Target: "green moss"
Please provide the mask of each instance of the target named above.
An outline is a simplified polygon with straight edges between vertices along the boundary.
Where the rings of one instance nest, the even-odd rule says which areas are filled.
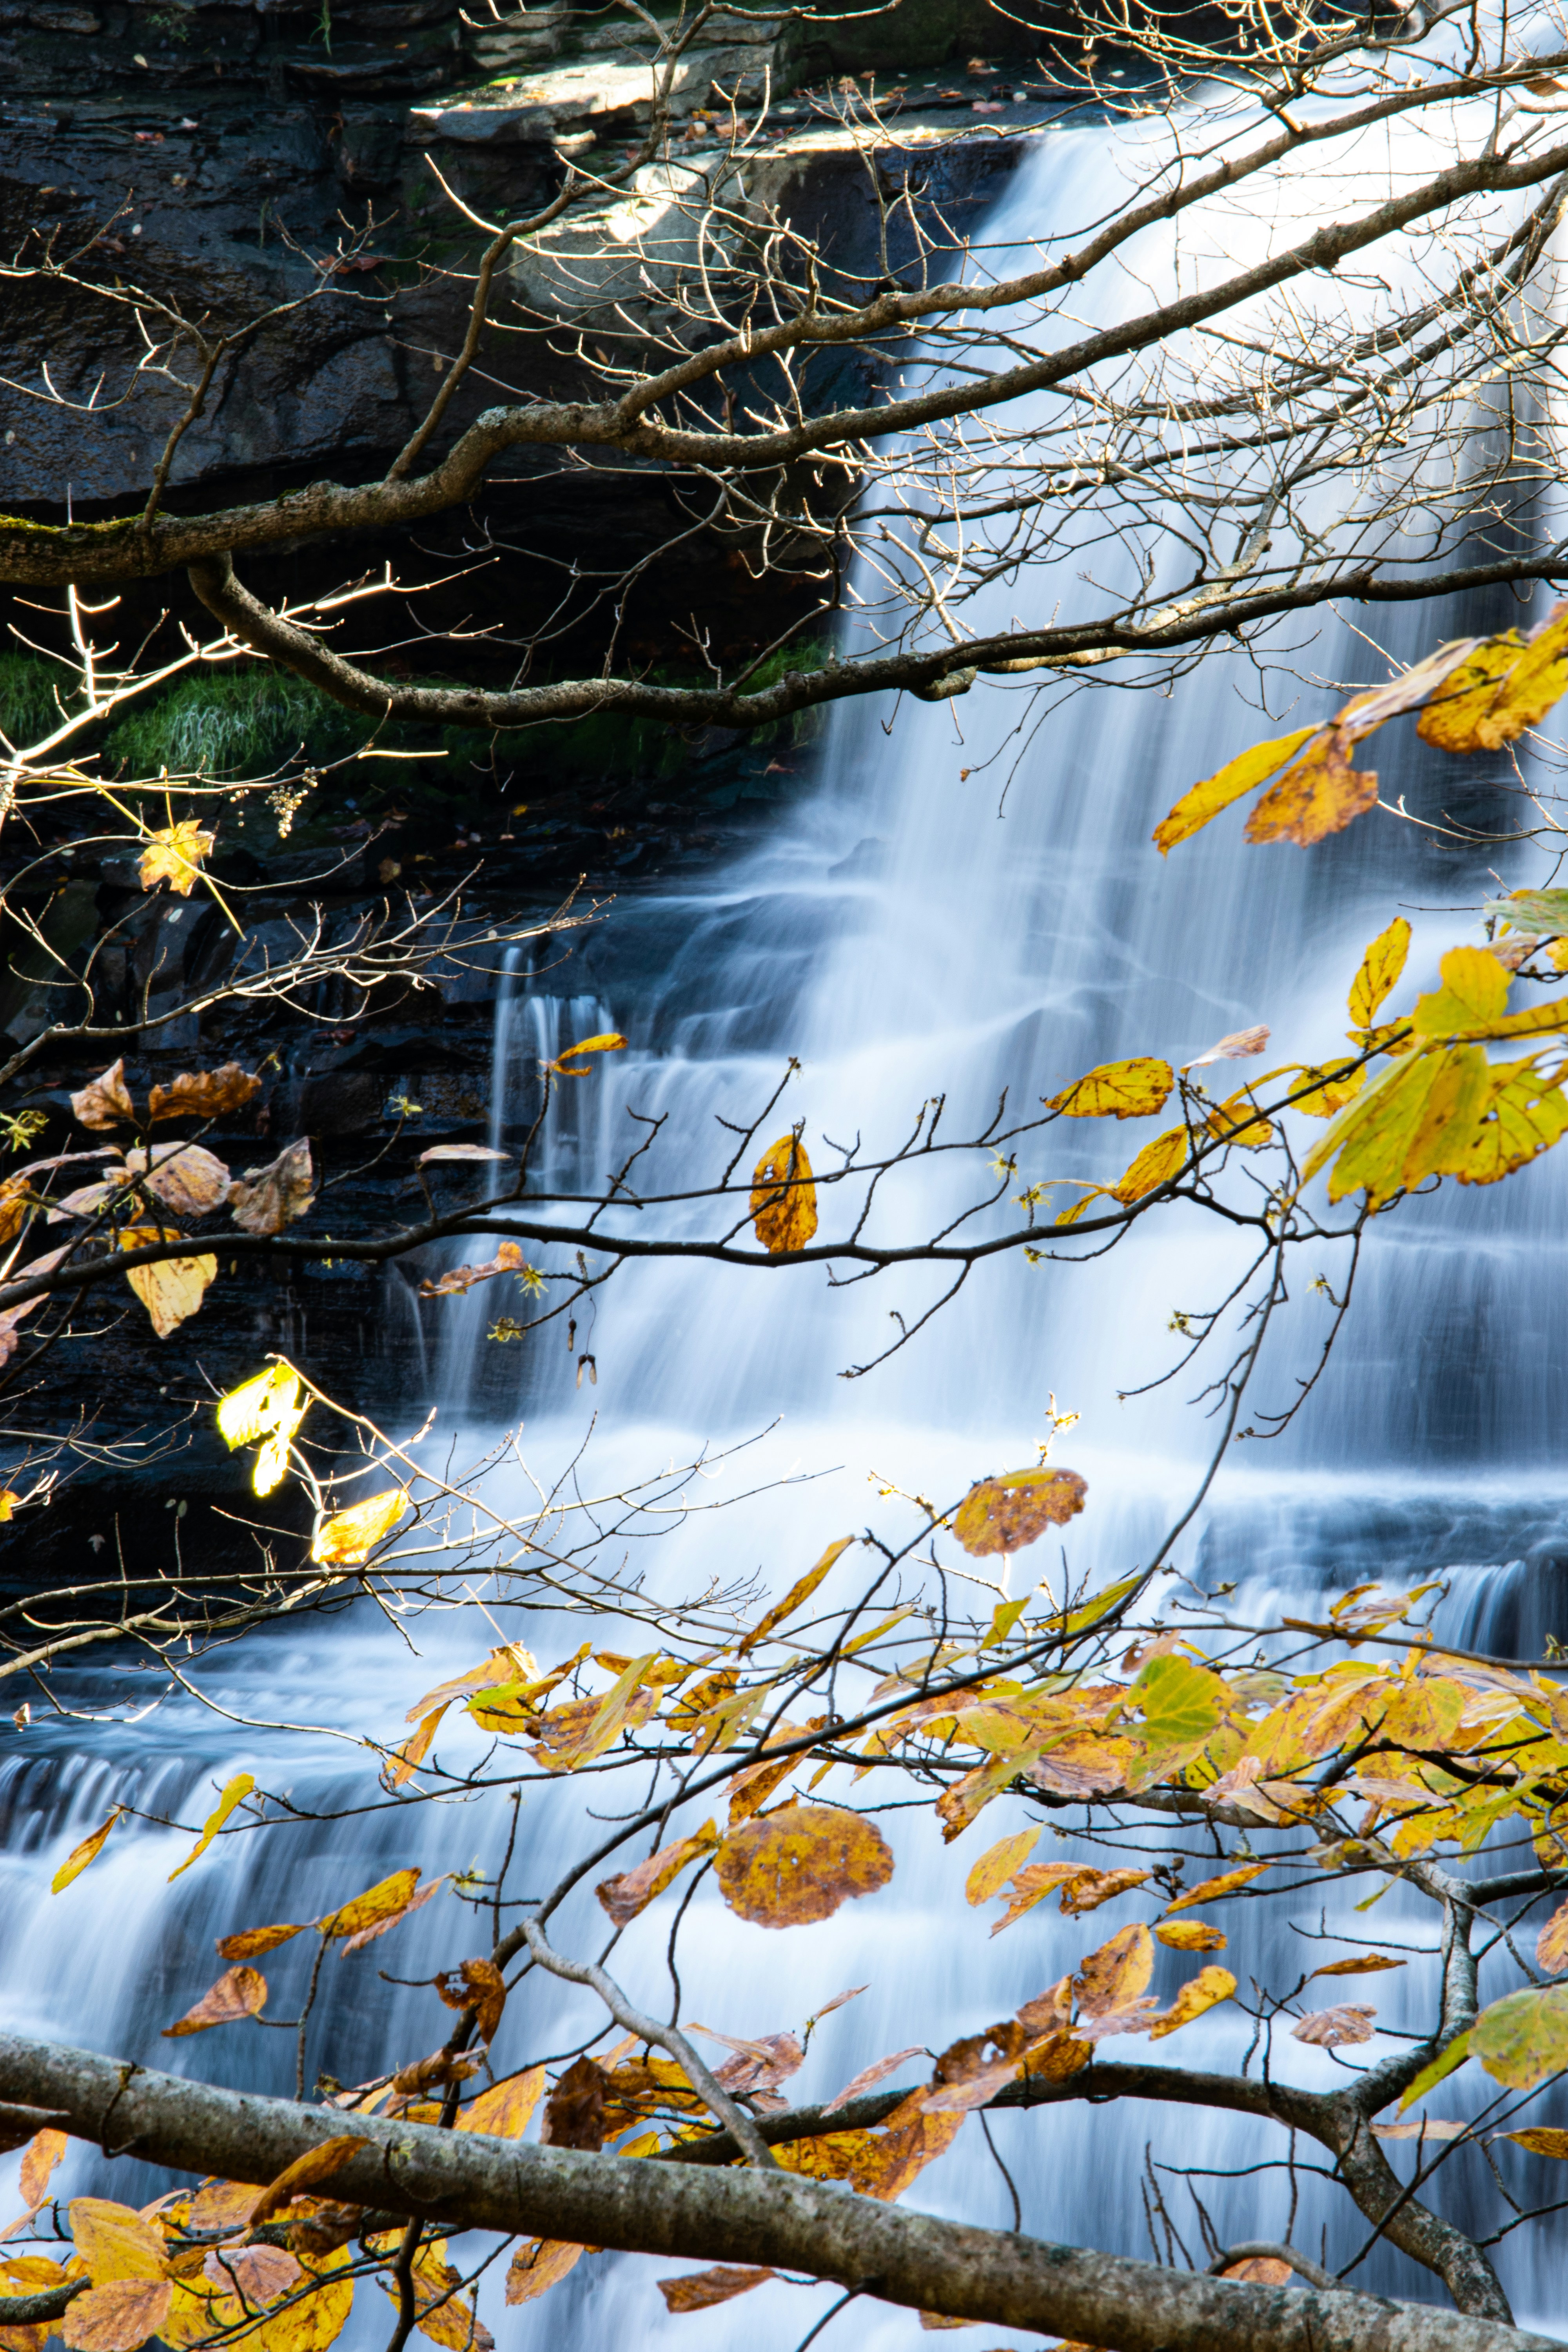
[[[16,654],[0,655],[0,730],[16,746],[27,745],[47,735],[59,721],[60,712],[55,698],[55,685],[67,683],[68,673],[37,657]]]
[[[139,776],[154,777],[161,769],[220,776],[261,775],[298,757],[320,762],[341,758],[367,738],[371,725],[291,675],[271,668],[220,671],[186,679],[150,707],[133,709],[111,730],[105,747],[110,761]]]

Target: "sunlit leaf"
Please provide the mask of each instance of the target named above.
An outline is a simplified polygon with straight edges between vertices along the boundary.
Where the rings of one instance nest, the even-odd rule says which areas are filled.
[[[100,1826],[74,1848],[51,1879],[51,1893],[59,1894],[83,1873],[97,1857],[116,1823],[125,1811],[124,1805],[116,1804]]]
[[[219,1432],[231,1450],[261,1440],[261,1448],[253,1474],[253,1490],[260,1496],[273,1491],[285,1475],[291,1439],[309,1409],[309,1398],[301,1399],[300,1377],[287,1362],[279,1362],[219,1400],[216,1416]]]
[[[1568,1068],[1543,1076],[1531,1057],[1518,1061],[1492,1064],[1488,1070],[1488,1097],[1469,1148],[1454,1171],[1460,1183],[1488,1183],[1499,1181],[1555,1145],[1568,1130],[1568,1097],[1563,1090]]]
[[[1360,1028],[1370,1026],[1378,1010],[1404,971],[1412,934],[1409,921],[1402,916],[1396,918],[1368,945],[1349,992],[1347,1003],[1351,1019]]]
[[[759,1241],[771,1255],[780,1255],[806,1247],[817,1229],[816,1194],[811,1164],[799,1137],[793,1132],[781,1138],[762,1155],[753,1172],[750,1211]]]
[[[561,1055],[548,1066],[552,1072],[565,1078],[586,1074],[585,1069],[570,1066],[582,1056],[626,1049],[627,1040],[618,1033],[599,1033],[566,1048]]]
[[[1261,1150],[1273,1139],[1275,1130],[1271,1122],[1259,1112],[1252,1089],[1244,1087],[1215,1108],[1205,1123],[1209,1133],[1218,1140],[1244,1150]]]
[[[1310,745],[1256,805],[1246,827],[1246,838],[1252,844],[1283,841],[1309,846],[1346,826],[1377,803],[1376,772],[1358,772],[1349,763],[1353,737],[1335,728]]]
[[[70,1097],[72,1112],[79,1124],[92,1129],[102,1129],[134,1118],[134,1108],[124,1076],[124,1066],[122,1058]]]
[[[359,1565],[367,1559],[371,1551],[394,1529],[408,1507],[407,1496],[401,1487],[384,1491],[332,1516],[322,1524],[313,1539],[310,1557],[318,1564]]]
[[[251,2210],[250,2226],[254,2228],[288,2206],[294,2197],[335,2176],[362,2151],[375,2145],[361,2136],[339,2135],[326,2139],[290,2164],[259,2193]]]
[[[965,1897],[973,1906],[990,1900],[1026,1861],[1042,1833],[1037,1824],[1003,1839],[988,1849],[973,1866],[965,1884]]]
[[[1063,1525],[1084,1507],[1088,1482],[1068,1469],[1046,1467],[1004,1474],[982,1479],[972,1487],[954,1515],[952,1529],[963,1550],[972,1558],[1011,1552],[1033,1543],[1050,1527]]]
[[[206,1289],[217,1275],[217,1258],[205,1254],[196,1256],[174,1258],[131,1267],[126,1270],[127,1282],[147,1310],[156,1336],[163,1339],[199,1310]],[[121,1249],[131,1251],[173,1238],[156,1228],[126,1227],[116,1236]]]
[[[1181,1986],[1170,2008],[1150,2026],[1151,2041],[1168,2035],[1219,2003],[1234,1997],[1237,1980],[1228,1970],[1215,1964],[1204,1967],[1195,1977]]]
[[[1293,2038],[1310,2045],[1331,2048],[1364,2042],[1373,2037],[1375,2010],[1363,2005],[1343,2004],[1304,2017],[1292,2030]]]
[[[533,2240],[523,2242],[514,2254],[506,2274],[505,2299],[509,2305],[526,2304],[543,2294],[567,2274],[588,2249],[583,2245],[562,2242]]]
[[[1158,1941],[1171,1948],[1188,1951],[1207,1951],[1226,1948],[1228,1939],[1223,1931],[1206,1923],[1194,1920],[1167,1920],[1155,1925],[1153,1933]]]
[[[315,1180],[309,1139],[300,1138],[288,1145],[271,1163],[245,1171],[244,1177],[231,1186],[227,1196],[235,1223],[255,1235],[273,1235],[307,1213],[315,1198]]]
[[[213,1118],[225,1117],[243,1107],[261,1090],[261,1077],[245,1072],[238,1063],[230,1062],[211,1072],[180,1072],[166,1087],[154,1083],[149,1096],[149,1119],[153,1122],[182,1116]]]
[[[1166,1917],[1205,1902],[1221,1899],[1239,1890],[1272,1866],[1268,1861],[1244,1865],[1205,1880],[1184,1894],[1167,1907]]]
[[[1330,1118],[1357,1097],[1367,1078],[1366,1064],[1345,1060],[1320,1066],[1302,1066],[1299,1076],[1310,1090],[1294,1094],[1289,1107],[1313,1118]]]
[[[851,1536],[831,1542],[814,1567],[795,1583],[780,1601],[769,1610],[738,1644],[738,1654],[743,1655],[794,1613],[816,1591],[837,1560],[855,1540]]]
[[[176,2038],[197,2033],[226,2023],[258,2016],[268,2000],[268,1983],[259,1971],[247,1966],[231,1967],[175,2024],[163,2030],[164,2038]]]
[[[1156,1057],[1142,1056],[1099,1066],[1047,1101],[1045,1108],[1072,1118],[1114,1117],[1119,1119],[1155,1115],[1162,1109],[1174,1085],[1174,1074],[1169,1063]]]
[[[669,2313],[677,2315],[712,2307],[745,2293],[777,2275],[771,2268],[720,2265],[700,2273],[656,2281]]]
[[[1145,1145],[1115,1185],[1109,1188],[1111,1197],[1129,1206],[1172,1181],[1183,1167],[1188,1155],[1188,1136],[1184,1128],[1166,1130]]]
[[[161,881],[167,881],[173,893],[184,897],[190,894],[204,861],[215,845],[216,835],[201,826],[195,820],[184,820],[162,830],[150,832],[138,866],[141,887],[150,891]]]
[[[893,1856],[879,1831],[861,1815],[824,1805],[791,1805],[731,1832],[719,1850],[714,1871],[727,1904],[742,1917],[765,1927],[784,1927],[828,1917],[847,1900],[862,1896],[882,1887],[893,1874]]]
[[[1235,801],[1273,775],[1313,737],[1323,731],[1320,722],[1248,749],[1184,795],[1157,827],[1152,839],[1163,854],[1196,833]]]
[[[926,2091],[916,2090],[888,2117],[883,2130],[846,2137],[862,2141],[851,2155],[847,2177],[854,2189],[882,2201],[893,2201],[927,2166],[947,2149],[963,2125],[963,2113],[925,2113]]]
[[[499,1149],[469,1143],[436,1145],[418,1154],[415,1164],[420,1166],[455,1162],[490,1162],[510,1160],[513,1155]]]
[[[195,1864],[207,1849],[236,1810],[255,1789],[256,1784],[253,1775],[243,1773],[231,1778],[221,1791],[216,1807],[205,1819],[200,1837],[190,1853],[169,1875],[170,1884]]]
[[[1542,719],[1561,697],[1568,684],[1568,604],[1558,603],[1544,625],[1530,635],[1519,658],[1500,680],[1492,698],[1473,726],[1474,748],[1490,751],[1513,740]]]
[[[316,1922],[321,1934],[329,1938],[350,1937],[380,1922],[399,1916],[406,1910],[415,1893],[421,1874],[417,1866],[398,1870]]]
[[[628,1870],[601,1883],[595,1890],[599,1901],[616,1927],[625,1927],[665,1890],[691,1861],[719,1846],[720,1837],[716,1823],[710,1820],[698,1832],[671,1843]]]

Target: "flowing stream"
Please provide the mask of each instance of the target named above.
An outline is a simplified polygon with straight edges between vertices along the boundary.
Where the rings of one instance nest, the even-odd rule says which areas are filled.
[[[1234,815],[1163,862],[1148,835],[1186,785],[1269,729],[1248,664],[1217,652],[1171,695],[1086,689],[1029,733],[1024,695],[979,692],[948,708],[845,709],[831,719],[817,785],[765,845],[710,881],[623,903],[563,977],[511,971],[498,993],[495,1135],[529,1116],[538,1062],[590,1028],[622,1028],[632,1050],[571,1086],[550,1141],[552,1178],[595,1183],[637,1139],[630,1110],[666,1115],[666,1172],[721,1165],[718,1117],[747,1123],[795,1054],[803,1065],[759,1143],[802,1118],[819,1169],[857,1135],[882,1149],[944,1091],[946,1133],[973,1132],[1005,1087],[1017,1115],[1099,1060],[1142,1051],[1185,1063],[1226,1032],[1268,1022],[1271,1063],[1332,1053],[1361,947],[1402,907],[1416,926],[1410,977],[1424,984],[1501,861],[1377,813],[1312,852],[1245,846]],[[753,1441],[685,1486],[702,1509],[626,1548],[668,1596],[751,1573],[781,1590],[837,1534],[910,1524],[894,1489],[954,1499],[979,1474],[1033,1462],[1050,1396],[1082,1418],[1052,1454],[1089,1478],[1089,1509],[1030,1575],[1099,1581],[1145,1560],[1195,1488],[1215,1438],[1196,1373],[1122,1399],[1175,1360],[1172,1318],[1214,1304],[1240,1265],[1233,1234],[1184,1213],[1084,1266],[996,1262],[879,1370],[846,1380],[937,1296],[921,1272],[837,1288],[819,1276],[663,1266],[619,1276],[569,1345],[489,1346],[493,1297],[453,1301],[435,1353],[444,1419],[464,1443],[523,1410],[527,1464],[548,1479],[585,1440],[580,1482],[601,1493],[701,1449]],[[485,1646],[468,1628],[416,1627],[419,1656],[381,1619],[279,1627],[202,1675],[229,1722],[174,1697],[132,1724],[93,1719],[125,1695],[104,1673],[79,1679],[82,1722],[40,1726],[0,1763],[0,1971],[15,2026],[276,2092],[293,2086],[294,2037],[248,2026],[183,2042],[158,2038],[216,1975],[215,1935],[318,1912],[403,1862],[441,1871],[496,1861],[506,1827],[500,1801],[373,1811],[220,1846],[171,1888],[184,1835],[124,1830],[64,1897],[46,1891],[61,1855],[116,1796],[199,1817],[210,1784],[249,1766],[309,1810],[374,1803],[358,1730],[393,1738],[410,1702]],[[1445,1623],[1513,1651],[1567,1630],[1568,1490],[1560,1463],[1564,1163],[1555,1159],[1501,1187],[1413,1202],[1372,1237],[1356,1306],[1326,1377],[1284,1437],[1234,1445],[1177,1560],[1206,1584],[1232,1579],[1241,1616],[1362,1581],[1451,1578]],[[959,1892],[974,1855],[1026,1815],[1008,1799],[947,1850],[926,1807],[881,1817],[899,1863],[891,1886],[824,1925],[772,1935],[737,1921],[705,1886],[689,1913],[679,1956],[683,2016],[736,2035],[794,2029],[840,1990],[867,1989],[822,2024],[791,2094],[826,2096],[882,2052],[976,2029],[1037,1992],[1137,1910],[1131,1902],[1075,1922],[1045,1905],[994,1943]],[[1342,2264],[1367,2233],[1303,2148],[1293,2184],[1283,2137],[1203,2113],[1080,2105],[993,2120],[1032,2234],[1145,2252],[1142,2156],[1212,2176],[1193,2180],[1225,2242],[1283,2235]],[[646,2262],[592,2258],[538,2306],[507,2312],[493,2273],[480,2306],[502,2347],[631,2340],[790,2347],[835,2298],[780,2282],[702,2315],[668,2319]],[[429,1992],[365,1982],[378,1967],[414,1980],[484,1943],[440,1901],[363,1955],[328,1958],[307,2064],[349,2083],[442,2038]],[[1397,1891],[1358,1918],[1362,1881],[1289,1921],[1281,1905],[1232,1906],[1230,1965],[1279,1989],[1327,1954],[1306,1933],[1436,1942],[1436,1924]],[[1042,139],[988,227],[997,248],[1064,229],[1103,207],[1107,132]],[[1317,1358],[1344,1255],[1302,1263],[1247,1412],[1279,1409]],[[909,2202],[1005,2227],[1009,2194],[974,2122]],[[526,1797],[513,1895],[543,1892],[583,1839],[586,1799],[569,1787]],[[510,2011],[498,2063],[568,2049],[594,2025],[586,1997],[533,1976]],[[1020,1146],[1018,1177],[1116,1175],[1146,1132],[1089,1124]],[[1486,788],[1434,773],[1411,733],[1379,738],[1384,798],[1489,817]],[[900,1181],[888,1226],[913,1237],[985,1172],[984,1153]],[[1376,679],[1384,666],[1344,621],[1290,640],[1306,677]],[[1521,2322],[1561,2324],[1562,2287],[1521,2231],[1500,2259]],[[615,1966],[635,1998],[666,2000],[664,1906],[623,1937]],[[1224,2008],[1160,2049],[1175,2064],[1239,2063],[1248,2021]],[[1371,622],[1384,653],[1408,660],[1477,616],[1424,614]],[[997,609],[1043,613],[1079,593],[1072,558],[997,591]],[[1465,2155],[1433,2193],[1471,2219],[1502,2210],[1479,2155]],[[826,2340],[908,2347],[913,2316],[858,2304]],[[73,2150],[60,2184],[133,2197],[147,2176]],[[1440,2294],[1410,2263],[1378,2247],[1354,2274],[1369,2289]],[[577,1627],[503,1609],[504,1629],[550,1657],[576,1646]],[[267,1962],[277,2015],[289,2017],[310,1960],[304,1937]],[[1337,2061],[1286,2039],[1274,2044],[1276,2075],[1328,2085]],[[1424,2021],[1416,1991],[1384,1975],[1369,1996],[1393,2031]],[[558,1916],[565,1949],[594,1949],[604,1922],[586,1892]],[[1205,2262],[1189,2185],[1163,2174],[1173,2221]],[[515,1464],[492,1470],[489,1493],[524,1505],[529,1483]],[[384,2315],[365,2290],[353,2340],[374,2343]],[[1190,1970],[1163,1953],[1157,1992]],[[1469,2112],[1461,2075],[1442,2112]]]

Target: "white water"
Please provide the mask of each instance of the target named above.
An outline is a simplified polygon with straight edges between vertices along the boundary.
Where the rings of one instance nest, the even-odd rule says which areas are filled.
[[[713,1114],[749,1118],[793,1051],[805,1067],[763,1140],[802,1114],[820,1167],[822,1135],[884,1146],[942,1088],[953,1133],[1005,1084],[1020,1108],[1110,1055],[1143,1050],[1184,1062],[1223,1032],[1268,1020],[1280,1060],[1331,1051],[1359,949],[1395,908],[1474,904],[1483,866],[1379,815],[1313,852],[1245,848],[1234,816],[1163,863],[1147,845],[1151,826],[1184,786],[1262,730],[1247,667],[1218,655],[1172,696],[1086,693],[1028,742],[1005,806],[986,761],[1022,700],[978,693],[952,709],[846,710],[834,719],[820,790],[767,847],[709,886],[620,908],[576,1002],[521,985],[498,1016],[497,1073],[612,1023],[633,1040],[626,1062],[571,1087],[551,1167],[597,1177],[636,1138],[626,1107],[669,1113],[670,1168],[705,1165]],[[1089,1476],[1090,1506],[1066,1547],[1074,1578],[1122,1571],[1148,1555],[1193,1488],[1211,1439],[1188,1379],[1138,1403],[1117,1396],[1168,1360],[1170,1314],[1207,1305],[1237,1263],[1234,1241],[1195,1221],[1169,1220],[1092,1268],[991,1267],[903,1356],[862,1382],[838,1380],[932,1295],[922,1276],[834,1291],[820,1277],[645,1269],[611,1285],[588,1335],[598,1386],[580,1388],[566,1348],[496,1350],[520,1368],[531,1461],[552,1470],[600,1413],[589,1469],[599,1486],[784,1420],[700,1496],[718,1500],[795,1466],[815,1477],[695,1522],[649,1549],[656,1590],[673,1594],[748,1570],[787,1582],[834,1534],[905,1522],[868,1480],[952,1497],[982,1471],[1031,1461],[1050,1391],[1084,1418],[1057,1454]],[[1284,1442],[1235,1450],[1181,1560],[1244,1581],[1247,1603],[1454,1567],[1456,1619],[1531,1648],[1553,1624],[1568,1489],[1559,1466],[1562,1170],[1552,1161],[1496,1192],[1413,1204],[1374,1242],[1362,1300],[1326,1382]],[[226,1843],[170,1890],[183,1837],[122,1832],[67,1896],[44,1892],[59,1855],[117,1793],[199,1816],[207,1782],[248,1765],[305,1803],[374,1795],[352,1748],[303,1731],[279,1745],[179,1706],[132,1727],[45,1731],[5,1769],[0,1969],[16,2024],[233,2082],[290,2087],[291,2038],[247,2028],[173,2044],[156,2035],[211,1980],[215,1934],[314,1911],[403,1861],[447,1869],[499,1853],[494,1809],[435,1807]],[[826,2095],[882,2051],[978,2027],[1047,1985],[1133,1908],[1071,1924],[1044,1906],[995,1944],[958,1896],[974,1853],[1025,1816],[1007,1800],[949,1852],[923,1811],[883,1818],[900,1863],[891,1888],[822,1927],[771,1937],[700,1898],[682,1946],[683,2015],[738,2034],[792,2027],[847,1985],[869,1989],[825,2024],[792,2091]],[[1264,2162],[1284,2148],[1199,2115],[1079,2107],[994,2121],[1032,2232],[1143,2252],[1138,2150],[1192,2166]],[[414,1696],[476,1652],[424,1637],[414,1659],[380,1622],[277,1631],[208,1685],[252,1719],[391,1731]],[[790,2347],[828,2305],[827,2293],[777,2284],[705,2315],[667,2322],[647,2263],[598,2257],[529,2312],[482,2306],[503,2347],[630,2337]],[[360,2080],[386,2052],[375,1967],[415,1979],[486,1940],[456,1927],[444,1900],[363,1957],[331,1963],[309,2065]],[[1104,203],[1105,134],[1043,142],[991,227],[998,243],[1062,227]],[[974,2125],[909,2201],[1002,2225],[1009,2205]],[[506,2026],[508,2063],[568,2046],[592,2025],[589,2004],[531,1976]],[[581,1842],[583,1798],[570,1789],[528,1799],[518,1893],[542,1891]],[[1289,2199],[1281,2173],[1204,2187],[1225,2239],[1281,2233]],[[1331,1250],[1306,1269],[1257,1402],[1281,1403],[1328,1316],[1305,1277],[1341,1271]],[[1099,1131],[1023,1152],[1020,1172],[1117,1173],[1142,1134]],[[1297,1972],[1290,1933],[1271,1913],[1246,1909],[1226,1958],[1277,1984]],[[1346,2261],[1363,2233],[1341,2200],[1305,2180],[1297,2242]],[[492,1301],[452,1302],[442,1377],[460,1412]],[[623,1938],[615,1966],[636,1997],[663,1997],[663,1906]],[[1161,2050],[1178,2064],[1237,2062],[1245,2026],[1224,2011]],[[1561,2293],[1518,2240],[1504,2263],[1521,2318],[1561,2319]],[[858,2305],[826,2341],[908,2347],[910,2317]],[[390,1994],[398,2053],[432,2047],[442,2027],[428,1993]],[[1300,665],[1327,677],[1379,674],[1348,631],[1328,630]],[[1406,658],[1458,625],[1429,613],[1384,628],[1386,650]],[[1005,592],[1032,615],[1075,593],[1070,562]],[[1432,2291],[1409,2264],[1379,2252],[1357,2281],[1402,2294]],[[1416,979],[1468,919],[1417,914]],[[560,1916],[566,1948],[589,1950],[602,1925],[589,1895]],[[1333,2062],[1286,2041],[1275,2072],[1328,2083]],[[290,1946],[268,1963],[276,2011],[289,2015],[300,1967]],[[580,1634],[509,1614],[506,1627],[553,1656]],[[944,1177],[900,1194],[905,1231],[924,1231]],[[1373,1916],[1378,1934],[1432,1935],[1394,1895]],[[1391,745],[1383,761],[1387,796],[1416,779],[1411,751]],[[1416,2022],[1396,1980],[1376,1996],[1384,2024]],[[1479,2158],[1447,2193],[1492,2210]],[[1361,1933],[1351,1890],[1329,1913],[1330,1929]],[[98,2177],[79,2150],[62,2185]]]

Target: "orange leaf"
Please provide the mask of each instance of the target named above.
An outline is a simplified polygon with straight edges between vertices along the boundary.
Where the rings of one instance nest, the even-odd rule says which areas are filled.
[[[1228,2266],[1219,2274],[1225,2277],[1274,2285],[1284,2285],[1292,2276],[1290,2265],[1279,2258],[1253,2256]]]
[[[698,1832],[665,1847],[632,1868],[600,1884],[596,1889],[598,1900],[616,1927],[625,1927],[673,1882],[690,1861],[718,1846],[720,1840],[716,1823],[710,1821]],[[787,1770],[795,1759],[786,1760]]]
[[[134,2352],[157,2332],[168,2315],[174,2290],[171,2280],[123,2279],[88,2290],[73,2298],[60,2325],[60,2334],[70,2352]]]
[[[318,1531],[312,1543],[310,1558],[317,1564],[356,1565],[365,1562],[372,1549],[395,1528],[407,1507],[407,1497],[403,1488],[394,1486],[328,1518]]]
[[[25,2204],[31,2209],[38,2207],[44,2200],[51,2176],[67,2151],[69,2137],[62,2131],[47,2128],[37,2134],[27,2145],[22,2158],[20,2174],[20,2189]]]
[[[488,2044],[493,2040],[504,2009],[508,1990],[502,1972],[490,1959],[479,1958],[462,1960],[456,1971],[444,1971],[433,1980],[442,2003],[458,2011],[472,2012],[481,2039]]]
[[[1004,1474],[976,1482],[954,1515],[953,1532],[962,1548],[972,1558],[1015,1550],[1033,1543],[1051,1526],[1060,1526],[1083,1509],[1088,1482],[1071,1470],[1045,1468]]]
[[[1146,1990],[1153,1968],[1152,1940],[1148,1927],[1140,1921],[1128,1926],[1082,1962],[1075,1982],[1080,2012],[1092,2019],[1123,2009]]]
[[[921,2045],[913,2045],[873,2063],[856,2074],[822,2109],[824,2115],[837,2111],[874,2086],[910,2059],[922,2054]]]
[[[1322,1966],[1311,1972],[1313,1978],[1351,1976],[1404,1967],[1407,1964],[1405,1959],[1378,1952],[1372,1952],[1352,1957]]]
[[[258,1969],[242,1966],[232,1968],[211,1987],[190,2011],[173,2026],[163,2030],[164,2039],[192,2035],[221,2024],[258,2015],[268,1999],[267,1980]]]
[[[860,1897],[884,1885],[893,1874],[893,1856],[877,1827],[859,1815],[825,1805],[791,1805],[731,1832],[719,1849],[715,1872],[727,1904],[742,1917],[766,1927],[784,1927],[829,1917],[846,1899]]]
[[[280,1923],[241,1932],[217,1939],[216,1948],[220,1957],[234,1960],[247,1959],[265,1955],[305,1930],[306,1923]]]
[[[1563,1902],[1551,1916],[1542,1927],[1537,1938],[1536,1954],[1538,1964],[1547,1974],[1559,1975],[1568,1969],[1568,1902]]]
[[[211,1072],[184,1072],[176,1076],[167,1087],[154,1084],[149,1097],[149,1118],[152,1122],[184,1115],[207,1118],[226,1116],[242,1107],[261,1090],[261,1077],[246,1073],[238,1064],[232,1061]]]
[[[249,2219],[253,2229],[289,2204],[295,2196],[338,2174],[360,2152],[374,2145],[361,2136],[333,2136],[299,2158],[261,2191],[252,2208]]]
[[[511,2138],[520,2137],[527,2126],[544,2087],[546,2078],[544,2067],[540,2064],[492,2084],[465,2107],[458,2108],[457,2129]]]
[[[1197,832],[1238,798],[1264,782],[1294,756],[1321,729],[1312,725],[1244,751],[1210,777],[1191,788],[1159,824],[1152,839],[1163,855]]]
[[[533,2240],[518,2248],[506,2274],[505,2299],[509,2305],[528,2303],[544,2294],[569,2273],[587,2249],[583,2245],[563,2242]]]
[[[70,1097],[73,1115],[81,1126],[99,1130],[132,1119],[135,1109],[125,1081],[123,1057]]]
[[[720,2265],[706,2271],[656,2282],[670,2314],[679,2314],[709,2308],[742,2294],[776,2276],[775,2271],[765,2267],[752,2268]]]

